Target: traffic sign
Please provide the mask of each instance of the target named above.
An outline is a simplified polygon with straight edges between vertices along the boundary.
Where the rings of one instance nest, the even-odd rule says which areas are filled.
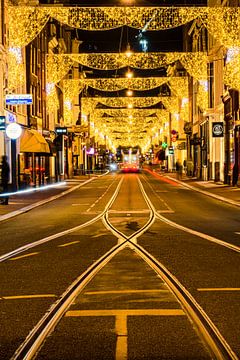
[[[17,123],[10,123],[6,128],[6,133],[9,138],[15,140],[19,138],[21,136],[22,130],[21,126]]]

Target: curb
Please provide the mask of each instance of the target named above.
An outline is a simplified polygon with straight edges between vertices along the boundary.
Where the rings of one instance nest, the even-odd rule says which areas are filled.
[[[13,211],[4,215],[0,216],[0,222],[14,217],[27,212],[35,208],[45,204],[54,200],[61,197],[66,195],[92,181],[96,178],[94,177],[93,177],[80,184],[76,185],[69,189],[60,193],[61,194],[54,195],[50,197],[45,199],[29,205],[20,209]]]
[[[219,195],[213,194],[205,190],[202,190],[198,188],[188,184],[182,181],[176,179],[169,176],[164,176],[186,187],[195,191],[203,194],[216,199],[230,204],[233,205],[240,207],[240,203],[230,199],[224,197]]]

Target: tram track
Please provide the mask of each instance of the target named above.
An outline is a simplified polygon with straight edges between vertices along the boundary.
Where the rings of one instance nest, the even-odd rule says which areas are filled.
[[[240,247],[235,245],[219,239],[204,233],[197,231],[193,229],[179,224],[158,213],[153,204],[152,204],[154,215],[155,213],[155,218],[169,225],[170,226],[180,230],[191,234],[198,237],[203,238],[203,239],[214,243],[229,249],[235,252],[240,253]],[[144,177],[143,178],[144,180],[148,185],[151,191],[158,196],[158,195],[154,190],[148,183]]]
[[[109,201],[104,210],[98,215],[89,221],[82,224],[55,234],[49,236],[36,241],[17,248],[10,252],[4,254],[0,256],[0,263],[18,255],[35,247],[41,245],[50,241],[69,234],[89,226],[94,223],[101,219],[108,219],[108,209],[112,204],[117,196],[121,185],[121,181],[120,181],[116,190],[112,197]],[[227,242],[216,238],[207,234],[203,233],[182,225],[170,220],[164,216],[158,213],[153,204],[151,202],[151,215],[154,219],[158,219],[163,222],[169,225],[182,231],[186,232],[214,243],[225,247],[235,252],[240,253],[240,247]],[[131,236],[129,240],[134,236],[145,231],[141,229],[135,233],[137,234]],[[144,197],[146,201],[150,201],[144,189]],[[124,237],[124,234],[117,230],[116,229],[116,234],[118,233],[119,235]],[[154,189],[149,186],[150,190],[154,193]],[[145,178],[142,179],[148,184]],[[107,226],[107,222],[104,220],[105,225]],[[139,185],[143,188],[143,184]],[[158,194],[155,195],[158,196]]]
[[[84,223],[68,229],[54,234],[25,245],[15,249],[12,251],[4,254],[0,256],[0,263],[18,255],[33,248],[46,243],[50,241],[67,235],[74,232],[82,229],[91,225],[96,222],[103,217],[116,198],[119,192],[123,179],[121,179],[118,184],[116,189],[114,193],[102,212],[96,216],[92,219]]]
[[[159,219],[159,215],[154,207],[143,186],[139,178],[138,179],[139,187],[149,209],[149,217],[147,223],[128,237],[111,224],[108,214],[109,210],[117,197],[122,183],[122,179],[119,183],[115,192],[102,213],[91,221],[91,223],[96,221],[101,218],[106,228],[112,232],[118,239],[118,244],[111,249],[100,258],[75,280],[61,296],[51,307],[30,333],[22,344],[13,355],[12,360],[24,359],[29,360],[35,357],[47,336],[52,332],[71,305],[76,298],[82,292],[85,287],[110,260],[128,246],[134,251],[156,272],[159,277],[163,279],[178,300],[188,317],[198,330],[199,335],[209,350],[212,358],[217,359],[232,359],[237,360],[238,358],[210,319],[201,307],[190,294],[168,269],[137,243],[137,239],[152,226],[156,219]],[[82,225],[88,226],[87,223]]]

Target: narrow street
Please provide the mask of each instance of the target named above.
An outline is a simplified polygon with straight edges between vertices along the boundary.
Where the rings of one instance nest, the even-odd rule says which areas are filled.
[[[0,360],[240,360],[240,76],[240,0],[0,0]]]
[[[239,356],[240,351],[238,339],[240,331],[238,311],[240,291],[239,274],[240,267],[239,256],[239,218],[235,215],[239,212],[237,208],[185,188],[181,183],[157,179],[144,170],[141,174],[125,174],[115,173],[96,179],[65,196],[1,223],[3,251],[1,256],[31,242],[31,248],[19,254],[15,253],[0,264],[2,293],[0,302],[1,324],[5,330],[1,337],[1,358],[21,358],[30,351],[37,352],[39,359],[164,359],[174,358],[209,359],[225,346]],[[210,330],[195,308],[196,303],[216,331]],[[214,347],[206,334],[206,330],[213,339]],[[189,223],[190,212],[196,214]],[[190,231],[197,231],[201,236],[194,235]],[[225,227],[226,218],[232,218]],[[186,230],[179,230],[178,225],[183,226]],[[231,250],[227,244],[235,245]],[[179,287],[184,294],[179,295]]]

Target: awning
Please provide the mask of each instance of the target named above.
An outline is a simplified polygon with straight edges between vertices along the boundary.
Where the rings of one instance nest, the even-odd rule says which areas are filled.
[[[23,132],[20,139],[20,152],[44,153],[50,153],[49,145],[48,144],[45,139],[38,131],[31,129],[23,129]]]

